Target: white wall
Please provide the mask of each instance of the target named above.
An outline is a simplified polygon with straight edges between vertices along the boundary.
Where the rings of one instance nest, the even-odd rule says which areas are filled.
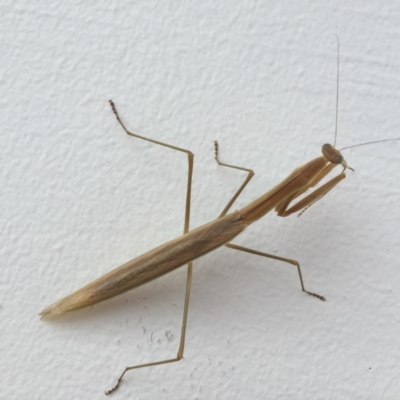
[[[0,399],[102,399],[124,366],[175,356],[178,345],[185,275],[184,269],[112,300],[51,323],[40,322],[37,314],[46,306],[115,267],[182,232],[187,161],[184,156],[125,136],[106,103],[112,97],[131,131],[192,150],[196,154],[193,191],[192,228],[216,217],[243,178],[242,173],[217,167],[213,159],[213,140],[219,139],[222,160],[253,168],[257,174],[236,205],[237,209],[273,186],[299,165],[320,154],[320,145],[333,140],[336,84],[336,34],[341,38],[340,64],[339,147],[400,136],[400,13],[398,2],[298,1],[189,1],[185,2],[119,1],[54,2],[2,0],[0,34],[1,133],[0,205],[1,233],[0,322],[1,326]],[[400,388],[400,350],[399,195],[400,143],[393,142],[347,150],[344,155],[356,172],[302,216],[282,219],[271,215],[251,227],[235,243],[300,260],[307,287],[328,297],[326,304],[300,293],[297,272],[290,266],[222,248],[196,262],[185,357],[181,363],[128,373],[114,399],[397,399]]]

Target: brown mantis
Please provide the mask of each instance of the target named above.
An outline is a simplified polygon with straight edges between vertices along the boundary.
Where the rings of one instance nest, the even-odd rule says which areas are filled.
[[[177,354],[174,358],[126,367],[113,388],[105,393],[109,394],[117,389],[125,373],[130,370],[175,362],[183,359],[192,276],[193,260],[223,245],[229,248],[289,263],[297,268],[302,291],[321,300],[326,299],[322,296],[305,289],[300,265],[297,261],[257,251],[231,243],[232,240],[251,224],[273,210],[280,216],[285,217],[305,210],[324,196],[346,177],[345,171],[348,166],[340,152],[327,143],[321,147],[323,155],[312,160],[294,170],[286,179],[252,202],[239,210],[229,213],[230,208],[254,175],[254,172],[250,169],[220,162],[218,155],[218,144],[215,142],[215,158],[219,165],[247,172],[247,177],[223,210],[217,219],[191,231],[189,229],[192,179],[194,155],[188,150],[144,137],[131,132],[124,125],[112,100],[109,102],[118,122],[128,135],[184,153],[188,156],[188,172],[184,229],[182,235],[124,264],[47,308],[40,313],[42,320],[48,320],[59,317],[68,312],[90,306],[155,279],[183,265],[188,264],[185,297],[180,341]],[[292,205],[293,201],[323,180],[338,164],[344,168],[340,173]],[[335,101],[338,102],[338,94]]]

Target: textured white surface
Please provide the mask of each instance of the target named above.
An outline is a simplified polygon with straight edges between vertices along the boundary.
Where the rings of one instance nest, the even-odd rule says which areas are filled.
[[[335,111],[336,33],[341,42],[339,147],[367,141],[400,136],[400,10],[397,2],[211,1],[168,2],[140,1],[32,2],[3,0],[1,6],[1,194],[0,322],[1,326],[0,399],[102,399],[124,366],[175,356],[178,345],[185,275],[183,269],[125,295],[52,323],[41,322],[37,314],[45,307],[116,266],[177,235],[182,231],[187,160],[183,155],[127,137],[119,127],[106,101],[113,98],[130,130],[192,150],[196,154],[193,191],[192,228],[216,217],[244,176],[238,172],[217,167],[213,159],[213,139],[219,140],[224,161],[254,168],[257,174],[238,202],[237,209],[265,191],[305,161],[319,155],[321,143],[332,141]],[[299,218],[280,219],[270,216],[251,227],[235,242],[300,260],[307,287],[327,296],[326,304],[300,293],[296,270],[282,264],[222,248],[196,262],[185,357],[180,363],[129,373],[114,399],[398,399],[400,391],[400,348],[399,197],[400,142],[349,149],[344,156],[355,169],[341,185]]]

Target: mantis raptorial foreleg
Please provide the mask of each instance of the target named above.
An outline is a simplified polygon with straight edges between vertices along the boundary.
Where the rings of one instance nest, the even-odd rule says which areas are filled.
[[[290,203],[311,188],[318,184],[327,174],[331,172],[333,168],[337,166],[336,164],[329,164],[304,188],[296,192],[291,196],[277,206],[275,210],[279,216],[286,217],[301,210],[300,216],[310,207],[318,201],[337,185],[340,181],[346,177],[345,173],[342,172],[308,195],[289,208]]]

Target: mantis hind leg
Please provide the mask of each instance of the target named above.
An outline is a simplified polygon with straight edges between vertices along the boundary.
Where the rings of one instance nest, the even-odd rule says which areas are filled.
[[[306,293],[323,301],[326,301],[325,297],[313,292],[311,292],[305,289],[304,283],[302,275],[301,268],[299,262],[295,260],[274,255],[267,253],[260,252],[252,249],[236,245],[231,243],[228,243],[224,245],[229,248],[237,250],[264,257],[269,258],[288,263],[293,265],[297,268],[300,282],[302,291]]]
[[[116,385],[105,393],[108,395],[114,392],[119,386],[125,374],[130,370],[177,362],[183,358],[184,349],[189,305],[191,287],[192,277],[192,272],[193,262],[188,262],[184,307],[183,312],[181,334],[177,356],[173,358],[147,363],[126,367],[118,379]],[[193,168],[194,154],[188,150],[138,135],[127,130],[127,129],[121,120],[115,106],[114,102],[110,99],[109,103],[119,123],[127,134],[142,140],[146,141],[181,152],[186,153],[188,158],[188,174],[186,194],[186,199],[184,223],[184,227],[183,232],[184,234],[189,232],[191,198],[191,192]]]

